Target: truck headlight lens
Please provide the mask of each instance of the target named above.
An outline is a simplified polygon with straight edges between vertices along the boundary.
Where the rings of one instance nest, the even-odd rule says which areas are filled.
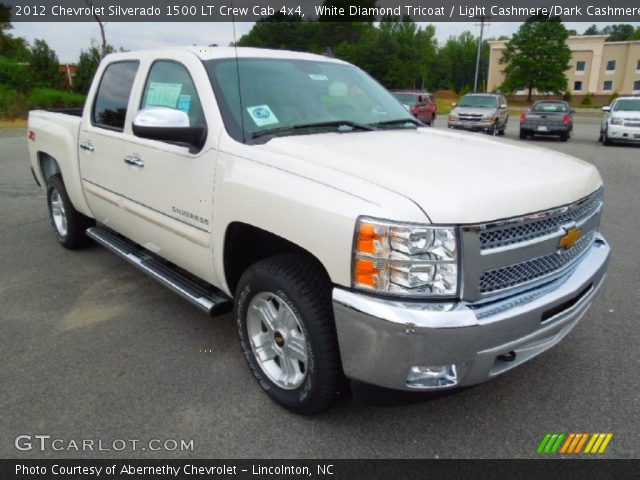
[[[353,287],[382,293],[413,297],[436,296],[453,296],[457,294],[458,276],[458,263],[456,233],[454,227],[439,227],[417,224],[402,224],[367,218],[360,218],[357,223],[354,243],[353,278]]]
[[[612,125],[622,125],[623,122],[621,118],[617,118],[613,117],[615,118],[611,118],[610,123]]]
[[[457,114],[450,114],[448,117],[448,121],[458,121],[459,117]]]

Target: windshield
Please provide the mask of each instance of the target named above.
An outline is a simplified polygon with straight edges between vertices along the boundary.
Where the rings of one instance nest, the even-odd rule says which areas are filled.
[[[640,98],[636,99],[626,99],[618,100],[614,108],[614,111],[640,111]]]
[[[393,96],[401,103],[407,105],[411,105],[415,104],[417,100],[417,96],[412,94],[394,93],[393,92]]]
[[[461,107],[467,107],[490,108],[497,108],[497,97],[492,96],[470,95],[465,95],[461,100],[458,106]]]
[[[564,113],[569,112],[569,108],[567,104],[563,102],[536,102],[533,107],[532,110],[536,112],[551,112],[549,113],[558,112],[562,112]]]
[[[362,126],[399,121],[395,128],[405,128],[402,121],[415,122],[413,118],[389,92],[361,70],[351,65],[332,62],[288,59],[240,58],[205,61],[205,64],[229,134],[240,142],[273,130],[273,134],[284,135],[300,131],[289,127],[309,126],[314,128],[303,133],[313,133],[338,130],[339,121],[344,121],[349,131],[349,124]]]

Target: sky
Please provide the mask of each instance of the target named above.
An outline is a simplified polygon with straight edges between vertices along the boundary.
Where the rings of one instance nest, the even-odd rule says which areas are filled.
[[[114,22],[106,24],[107,41],[117,48],[122,47],[127,50],[134,50],[181,45],[208,45],[212,44],[227,45],[234,40],[234,26],[231,22],[208,23],[204,22],[180,23],[149,22],[143,23]],[[30,42],[41,37],[55,50],[61,63],[76,63],[81,49],[86,49],[92,38],[98,40],[100,36],[98,23],[64,22],[57,23],[41,22],[14,22],[13,36],[25,37]],[[471,30],[475,35],[479,35],[479,24],[472,22],[442,22],[435,23],[438,42],[443,44],[449,36],[457,35],[466,30]],[[514,34],[521,23],[509,22],[492,22],[485,29],[485,38]],[[252,28],[253,22],[237,22],[235,26],[237,39]],[[564,26],[582,33],[590,24],[566,22]],[[600,29],[609,23],[596,23]],[[635,27],[640,23],[632,23]]]

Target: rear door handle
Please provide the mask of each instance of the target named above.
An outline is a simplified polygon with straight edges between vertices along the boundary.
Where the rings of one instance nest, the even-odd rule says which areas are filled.
[[[87,141],[80,143],[79,147],[89,152],[93,152],[95,149],[94,145],[89,141]]]
[[[124,162],[138,167],[144,167],[144,161],[137,156],[135,155],[128,155],[124,157]]]

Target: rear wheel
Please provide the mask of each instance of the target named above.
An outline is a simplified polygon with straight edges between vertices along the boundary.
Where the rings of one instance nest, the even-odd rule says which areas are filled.
[[[93,220],[78,212],[73,206],[69,198],[61,176],[57,174],[50,177],[47,182],[47,200],[51,223],[58,240],[65,248],[72,249],[76,249],[87,245],[91,243],[90,239],[85,235],[86,230],[94,224]]]
[[[287,254],[266,259],[251,266],[242,276],[239,282],[236,295],[235,314],[242,350],[255,378],[270,397],[282,406],[297,413],[310,414],[326,409],[336,397],[342,381],[342,372],[332,310],[330,280],[319,264],[311,258],[295,254]]]
[[[563,132],[562,134],[561,132],[560,139],[563,143],[564,142],[568,141],[569,137],[569,134],[567,132]]]
[[[525,140],[529,137],[528,136],[527,132],[521,129],[520,128],[519,137],[520,139]]]

